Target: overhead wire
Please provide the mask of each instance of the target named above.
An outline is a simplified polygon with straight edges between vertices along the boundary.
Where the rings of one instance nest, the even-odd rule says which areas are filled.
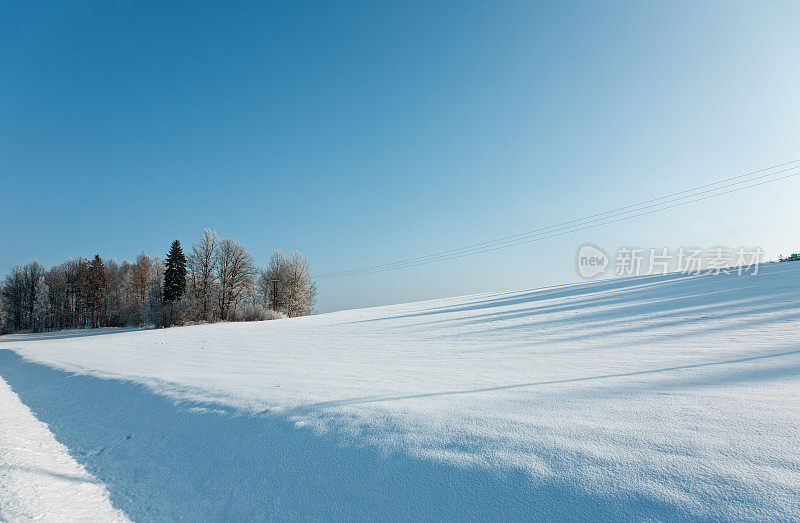
[[[800,175],[800,159],[798,159],[669,194],[576,219],[570,220],[553,225],[466,246],[380,265],[376,265],[319,275],[318,278],[331,278],[363,275],[373,273],[407,268],[465,257],[542,240],[654,213],[728,194]],[[728,191],[719,191],[742,184],[751,184]],[[788,172],[792,173],[775,179],[774,176]],[[785,169],[775,170],[789,165],[793,166]],[[708,195],[701,198],[695,198],[704,194]],[[757,183],[751,183],[757,180],[764,180]]]

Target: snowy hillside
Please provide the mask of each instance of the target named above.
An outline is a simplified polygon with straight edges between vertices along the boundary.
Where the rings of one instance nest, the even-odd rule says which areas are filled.
[[[800,262],[765,266],[757,276],[670,275],[601,281],[524,291],[487,294],[252,324],[220,324],[145,331],[93,331],[0,337],[0,376],[86,470],[105,485],[114,506],[133,519],[362,518],[621,518],[800,519]]]

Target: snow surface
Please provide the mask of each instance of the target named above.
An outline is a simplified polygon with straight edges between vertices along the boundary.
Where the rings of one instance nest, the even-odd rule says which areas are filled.
[[[107,483],[113,502],[135,519],[178,517],[217,519],[265,517],[385,518],[513,518],[799,519],[800,509],[800,262],[763,266],[758,276],[677,274],[609,280],[522,291],[487,294],[249,324],[219,324],[157,330],[75,332],[0,337],[0,374],[92,473]],[[210,470],[219,476],[211,483],[205,478]]]
[[[0,378],[0,521],[34,520],[54,521],[77,520],[128,521],[123,513],[112,507],[106,488],[69,455],[66,448],[56,440],[45,424],[37,420],[6,383]]]

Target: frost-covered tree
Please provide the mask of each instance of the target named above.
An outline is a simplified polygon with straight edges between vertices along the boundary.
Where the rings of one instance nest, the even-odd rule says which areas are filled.
[[[47,330],[48,326],[49,310],[49,288],[45,281],[44,276],[41,276],[36,284],[34,307],[34,315],[32,324],[32,328],[35,332]]]
[[[2,284],[0,284],[0,334],[6,333],[5,326],[5,311],[3,294],[2,289]]]
[[[152,259],[143,251],[133,263],[102,259],[99,254],[90,259],[72,258],[47,270],[36,261],[13,268],[0,283],[0,331],[43,330],[153,324],[160,326],[192,320],[212,321],[217,318],[233,321],[270,319],[308,314],[313,311],[316,295],[308,260],[297,251],[287,258],[275,250],[267,267],[259,273],[245,247],[231,239],[220,240],[214,230],[206,229],[188,257],[184,257],[178,241],[173,244],[166,264],[159,258]]]
[[[259,276],[257,284],[257,292],[260,302],[269,309],[276,311],[280,311],[285,313],[286,307],[285,291],[287,282],[287,268],[286,260],[280,250],[275,250],[271,256],[267,266]]]
[[[104,300],[104,307],[103,326],[119,327],[125,325],[125,309],[129,306],[125,284],[127,273],[131,265],[127,260],[121,265],[113,258],[104,263],[105,278],[106,282]]]
[[[219,285],[218,301],[221,319],[234,320],[236,316],[236,309],[241,300],[252,293],[256,270],[252,258],[247,252],[245,246],[229,238],[221,240],[219,247],[216,274]]]
[[[199,241],[192,246],[192,251],[189,257],[190,278],[192,295],[199,302],[203,321],[210,321],[212,317],[212,307],[216,278],[215,271],[218,261],[218,253],[219,239],[215,231],[205,228]]]
[[[284,312],[290,317],[302,316],[311,314],[316,304],[316,296],[317,292],[315,283],[313,282],[311,269],[307,257],[303,256],[299,251],[294,251],[290,257],[286,260],[286,284],[285,288],[286,298],[286,309]]]
[[[147,298],[141,307],[142,322],[160,326],[165,326],[167,323],[163,294],[163,284],[165,268],[163,260],[159,257],[155,257],[153,261],[154,272],[153,277],[148,284]]]
[[[45,272],[44,279],[48,287],[49,305],[49,329],[81,328],[80,315],[86,300],[82,296],[78,280],[79,268],[86,261],[70,259],[66,262],[52,267]]]
[[[259,277],[257,284],[257,292],[260,302],[264,302],[269,309],[283,313],[290,317],[307,315],[312,312],[316,303],[316,287],[313,281],[310,266],[307,258],[297,251],[287,258],[277,249],[272,255],[266,268]]]

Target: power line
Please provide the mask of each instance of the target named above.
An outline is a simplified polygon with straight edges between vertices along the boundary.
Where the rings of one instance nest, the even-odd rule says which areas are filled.
[[[550,229],[607,215],[628,209],[632,212],[636,212],[635,207],[640,207],[646,204],[670,198],[734,180],[739,179],[800,162],[800,159],[781,164],[721,180],[664,196],[625,206],[577,219],[571,220],[547,227],[503,237],[493,240],[482,242],[459,248],[433,253],[428,255],[411,258],[387,264],[372,266],[366,268],[381,268],[434,257],[471,249],[522,237]],[[777,171],[751,179],[756,179],[774,175],[785,171]],[[328,274],[349,273],[350,270]],[[746,183],[750,180],[744,180],[736,183]],[[796,164],[792,169],[800,167]],[[718,186],[715,190],[723,188]]]
[[[574,226],[638,212],[642,210],[692,197],[763,178],[800,168],[800,166],[795,166],[791,168],[772,172],[765,175],[754,177],[703,191],[697,192],[701,188],[720,184],[732,179],[740,178],[745,175],[739,176],[661,197],[630,205],[616,209],[542,228],[464,247],[381,265],[328,274],[323,276],[329,277],[359,273],[365,270],[387,269],[404,266],[409,263],[438,258],[472,250],[483,247],[502,244],[536,234],[537,236],[545,232],[562,229],[566,226]],[[672,198],[673,196],[692,192],[695,193],[677,198]],[[644,204],[665,199],[669,200],[655,204],[645,205]],[[750,175],[765,171],[761,170],[747,174]],[[630,209],[620,212],[616,212],[623,209]]]
[[[591,220],[580,219],[563,222],[563,224],[571,224],[564,233],[552,234],[556,231],[548,229],[565,229],[561,224],[540,229],[470,246],[398,262],[321,275],[319,278],[357,275],[409,267],[447,260],[490,251],[548,238],[620,221],[688,204],[726,194],[795,176],[800,172],[777,178],[700,198],[674,205],[670,205],[645,212],[638,212],[655,205],[634,209],[603,218],[601,222],[590,226],[585,224],[599,220],[595,219]],[[654,206],[662,206],[687,198],[691,198],[710,191],[703,191],[698,193],[659,203]],[[763,176],[713,189],[714,191],[740,183],[747,183]],[[770,176],[783,172],[794,170],[800,166],[771,173]],[[619,209],[625,209],[640,206],[643,202],[627,206]],[[631,214],[614,220],[607,220],[621,214]],[[673,194],[683,194],[712,184]],[[522,237],[538,232],[533,238],[522,239]],[[615,210],[602,213],[593,216],[598,216],[615,212]],[[663,197],[647,201],[661,200],[669,197]],[[740,176],[729,179],[740,178]]]
[[[771,180],[763,181],[758,183],[724,192],[707,196],[693,200],[648,211],[629,216],[581,227],[571,229],[555,234],[550,234],[534,238],[484,249],[446,258],[433,260],[427,263],[443,261],[460,257],[494,251],[500,249],[560,236],[621,221],[632,218],[650,214],[673,208],[682,206],[720,196],[738,191],[773,182],[800,175],[800,171],[795,173]],[[408,265],[400,268],[412,267],[416,265]]]
[[[689,189],[584,217],[563,222],[558,224],[463,247],[402,260],[396,262],[324,274],[317,278],[329,278],[349,276],[358,276],[378,272],[412,267],[474,255],[542,240],[654,213],[743,190],[800,175],[799,171],[778,178],[774,178],[724,192],[717,191],[783,173],[799,170],[800,165],[777,171],[773,169],[799,163],[800,159],[766,168],[739,175]],[[714,193],[700,198],[695,197],[708,193]],[[681,203],[674,202],[695,198]],[[772,171],[758,176],[752,175]],[[741,180],[736,182],[725,184],[733,180]]]
[[[786,176],[715,194],[696,199],[643,212],[611,220],[607,220],[590,225],[579,224],[561,232],[541,234],[536,237],[521,240],[462,253],[458,253],[444,257],[426,260],[395,266],[376,269],[368,268],[349,272],[340,276],[357,276],[377,272],[414,267],[442,261],[446,261],[467,256],[488,252],[560,236],[625,220],[693,203],[772,182],[800,175],[800,171]],[[335,277],[333,276],[323,275],[319,277]]]

